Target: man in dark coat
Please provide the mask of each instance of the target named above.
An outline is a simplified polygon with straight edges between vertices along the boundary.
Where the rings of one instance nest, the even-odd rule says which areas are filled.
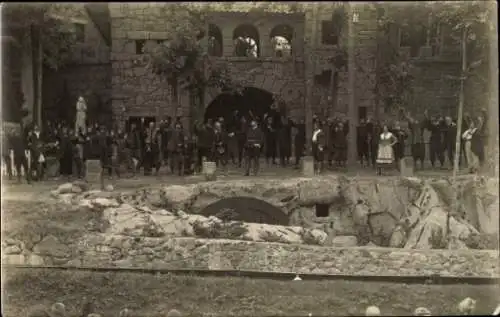
[[[142,133],[135,123],[132,123],[130,133],[128,134],[129,138],[127,143],[130,149],[131,154],[133,162],[133,174],[134,176],[140,166],[142,159]]]
[[[214,140],[214,131],[212,127],[211,127],[208,122],[204,124],[195,124],[195,133],[198,139],[197,142],[198,151],[197,152],[197,168],[200,173],[202,169],[203,159],[204,158],[209,161],[213,160],[212,159],[212,147]]]
[[[33,131],[29,139],[29,145],[31,156],[31,170],[36,172],[36,180],[40,181],[43,179],[44,173],[45,154],[44,153],[44,144],[43,137],[37,125],[34,125]]]
[[[335,156],[334,147],[334,141],[335,123],[333,118],[329,117],[326,123],[323,127],[323,131],[326,144],[325,151],[325,159],[326,159],[328,163],[328,167],[331,168],[333,167],[333,161]]]
[[[31,176],[29,171],[27,158],[26,155],[26,151],[27,149],[23,135],[22,131],[15,131],[11,136],[10,141],[10,145],[14,155],[14,164],[16,171],[18,182],[21,182],[21,168],[24,170],[25,176],[28,183],[32,182],[31,181]]]
[[[394,152],[394,156],[397,170],[398,169],[399,170],[399,166],[400,161],[404,158],[405,154],[406,142],[406,140],[408,136],[407,132],[403,129],[398,121],[396,121],[391,131],[396,138],[397,139],[397,143],[393,146]]]
[[[424,113],[425,119],[425,128],[431,132],[429,148],[430,146],[430,159],[432,167],[436,167],[435,166],[436,157],[439,161],[442,169],[444,162],[442,135],[441,128],[439,119],[436,117],[429,119],[426,109]]]
[[[161,153],[162,153],[161,157],[166,166],[168,166],[168,152],[167,147],[168,141],[172,132],[172,119],[169,115],[160,125],[161,141]]]
[[[249,176],[251,167],[253,164],[254,175],[257,175],[259,168],[260,151],[261,151],[264,136],[261,130],[258,126],[256,121],[252,120],[250,125],[250,129],[247,130],[247,136],[245,148],[246,164],[246,171],[245,176]]]
[[[418,119],[414,118],[408,113],[406,116],[409,124],[410,135],[411,153],[414,163],[414,169],[417,170],[417,162],[420,161],[420,165],[422,170],[424,168],[425,154],[425,143],[423,137],[424,126]]]
[[[271,115],[265,118],[266,123],[263,130],[265,135],[266,163],[269,167],[270,163],[276,166],[276,140],[277,132],[276,134],[275,124]]]
[[[280,160],[280,166],[285,167],[289,164],[291,153],[291,134],[292,124],[290,120],[286,117],[282,115],[280,125],[278,131],[278,148]]]
[[[246,135],[248,128],[248,124],[246,119],[243,115],[239,121],[239,123],[237,131],[238,153],[238,167],[241,167],[243,161],[244,151],[246,144]]]
[[[170,169],[172,174],[174,174],[176,169],[178,170],[178,175],[181,176],[183,175],[183,160],[182,154],[185,147],[184,142],[184,134],[182,128],[181,122],[176,122],[174,129],[167,145],[167,148],[170,161]]]
[[[364,119],[360,119],[360,124],[357,128],[357,140],[358,158],[360,162],[360,163],[363,167],[365,162],[367,167],[369,164],[369,156],[368,133],[368,129],[366,123]]]
[[[2,145],[2,156],[4,163],[6,166],[9,179],[10,181],[12,178],[13,174],[12,167],[12,163],[10,153],[11,147],[12,149],[11,140],[11,136],[6,133],[8,132],[4,129],[2,132],[2,141],[1,139]]]
[[[455,148],[456,144],[457,128],[456,124],[452,121],[451,117],[447,116],[441,128],[443,135],[443,139],[444,151],[446,152],[446,156],[448,160],[450,168],[453,168],[454,160]]]
[[[303,119],[302,119],[297,123],[293,123],[293,127],[296,129],[296,133],[294,139],[295,168],[299,168],[300,161],[304,154],[305,146],[306,142],[305,123]]]
[[[213,148],[212,153],[214,153],[214,159],[217,167],[220,168],[225,169],[227,162],[227,135],[222,128],[222,124],[220,122],[216,122],[214,128],[214,137]]]

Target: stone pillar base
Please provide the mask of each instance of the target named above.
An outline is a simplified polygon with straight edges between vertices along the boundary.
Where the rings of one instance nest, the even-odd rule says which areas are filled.
[[[310,177],[314,176],[315,172],[314,171],[314,160],[312,156],[304,156],[302,162],[302,172],[303,176]]]
[[[101,164],[99,160],[87,160],[86,163],[85,170],[86,174],[85,175],[85,179],[89,182],[100,183],[100,178],[99,178],[101,170]]]

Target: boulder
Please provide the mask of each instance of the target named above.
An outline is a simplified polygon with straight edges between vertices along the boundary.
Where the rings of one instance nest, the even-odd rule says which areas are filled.
[[[44,238],[39,243],[34,246],[33,251],[34,254],[44,256],[50,256],[60,258],[66,258],[71,256],[71,248],[68,246],[60,242],[57,238],[52,235],[49,235]]]
[[[332,238],[330,244],[334,247],[356,247],[358,244],[358,240],[356,236],[337,236]]]
[[[199,192],[198,187],[195,183],[191,185],[182,186],[178,185],[172,185],[164,187],[162,191],[162,197],[165,204],[174,209],[184,209],[188,208],[191,201]]]
[[[302,241],[304,244],[323,245],[324,245],[328,237],[327,233],[319,229],[305,229],[302,234]]]
[[[71,193],[67,193],[65,194],[60,194],[59,196],[59,200],[64,203],[72,205],[74,201],[75,194]]]
[[[440,208],[433,208],[432,212],[428,214],[425,218],[421,220],[408,236],[408,240],[405,245],[405,248],[422,249],[428,249],[447,248],[446,244],[444,240],[447,228],[446,229],[448,213],[444,209]],[[450,233],[452,237],[455,237],[462,241],[466,241],[473,234],[478,234],[477,230],[471,225],[457,220],[452,216],[450,219]]]
[[[67,183],[59,185],[56,191],[59,194],[68,194],[73,192],[73,184],[71,183]]]
[[[83,191],[80,187],[76,186],[73,186],[72,189],[72,193],[78,194],[83,192]]]
[[[78,188],[82,191],[81,192],[87,191],[89,188],[89,184],[86,182],[82,180],[77,180],[72,183],[74,189],[75,187]]]
[[[114,199],[102,198],[96,198],[92,200],[93,207],[94,206],[100,208],[117,207],[119,206],[118,202]]]

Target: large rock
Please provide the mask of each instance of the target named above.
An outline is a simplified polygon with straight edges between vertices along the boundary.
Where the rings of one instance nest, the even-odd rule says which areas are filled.
[[[34,246],[33,250],[34,254],[44,256],[50,256],[60,258],[66,258],[71,256],[71,248],[68,246],[62,243],[55,237],[51,235],[47,235],[44,239]]]

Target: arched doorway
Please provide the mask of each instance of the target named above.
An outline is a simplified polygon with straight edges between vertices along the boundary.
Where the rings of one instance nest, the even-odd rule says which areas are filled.
[[[221,117],[229,121],[237,110],[239,117],[244,116],[248,118],[252,117],[262,119],[265,113],[272,115],[275,111],[272,107],[274,101],[273,94],[267,91],[258,88],[250,87],[243,88],[242,94],[223,93],[217,96],[207,107],[205,111],[205,120]]]
[[[252,223],[262,223],[274,225],[280,225],[287,226],[289,223],[289,218],[281,209],[262,200],[251,197],[232,197],[230,198],[223,199],[209,205],[201,211],[201,215],[206,217],[213,216],[226,221],[240,221]]]

